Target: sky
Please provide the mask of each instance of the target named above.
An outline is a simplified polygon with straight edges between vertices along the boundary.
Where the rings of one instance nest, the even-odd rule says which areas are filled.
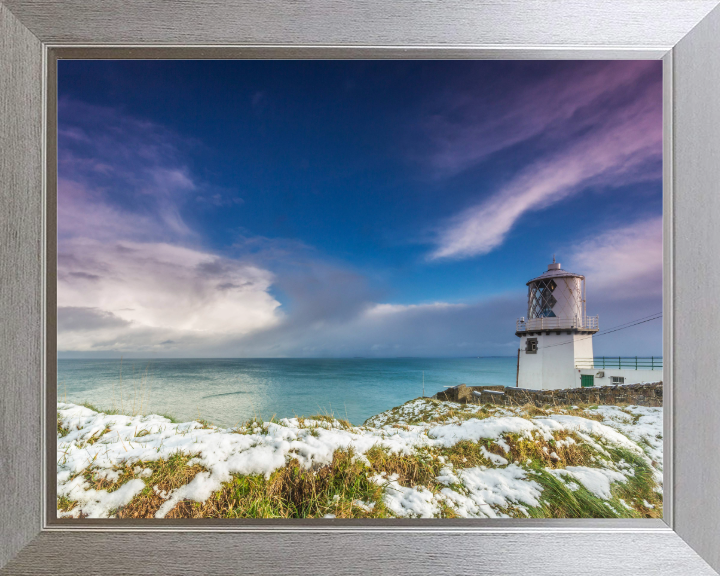
[[[527,314],[527,281],[543,273],[554,256],[564,269],[586,276],[587,314],[599,316],[600,332],[662,311],[662,74],[660,61],[69,61],[58,62],[58,349],[60,357],[404,357],[514,356],[517,352],[516,319]],[[593,339],[595,355],[662,355],[662,320],[656,320]]]

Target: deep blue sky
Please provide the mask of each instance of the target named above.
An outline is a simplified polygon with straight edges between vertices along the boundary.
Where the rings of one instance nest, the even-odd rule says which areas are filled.
[[[515,317],[525,315],[525,282],[544,271],[554,253],[565,267],[588,276],[588,309],[606,328],[660,310],[661,120],[661,67],[659,62],[357,61],[60,61],[58,65],[59,117],[60,349],[171,355],[293,356],[513,354]],[[630,330],[637,354],[660,353],[660,321]],[[136,242],[147,269],[110,255]],[[167,281],[180,292],[175,311],[162,310]],[[418,333],[417,326],[443,325],[443,339]],[[176,260],[164,253],[163,245],[192,251]],[[177,318],[198,316],[217,321],[179,322]],[[248,308],[259,315],[250,324],[241,319]],[[626,347],[621,337],[606,352]]]

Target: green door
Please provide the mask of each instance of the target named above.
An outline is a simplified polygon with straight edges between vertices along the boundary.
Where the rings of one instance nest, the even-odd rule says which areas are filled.
[[[590,374],[592,375],[581,375],[581,386],[584,387],[593,387],[594,385],[594,375]]]

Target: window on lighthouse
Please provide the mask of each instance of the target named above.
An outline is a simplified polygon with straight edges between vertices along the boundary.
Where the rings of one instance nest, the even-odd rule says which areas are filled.
[[[558,287],[553,279],[548,280],[540,280],[533,284],[531,288],[529,311],[528,317],[532,318],[551,317],[556,317],[553,308],[557,301],[553,294],[554,290]]]

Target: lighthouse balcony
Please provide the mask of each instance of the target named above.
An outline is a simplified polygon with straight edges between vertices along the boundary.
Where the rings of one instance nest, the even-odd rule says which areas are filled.
[[[546,330],[568,330],[595,331],[599,330],[599,320],[598,316],[586,316],[582,317],[576,316],[572,318],[550,317],[543,317],[527,319],[523,318],[519,318],[516,322],[516,333],[534,332],[538,332]]]

